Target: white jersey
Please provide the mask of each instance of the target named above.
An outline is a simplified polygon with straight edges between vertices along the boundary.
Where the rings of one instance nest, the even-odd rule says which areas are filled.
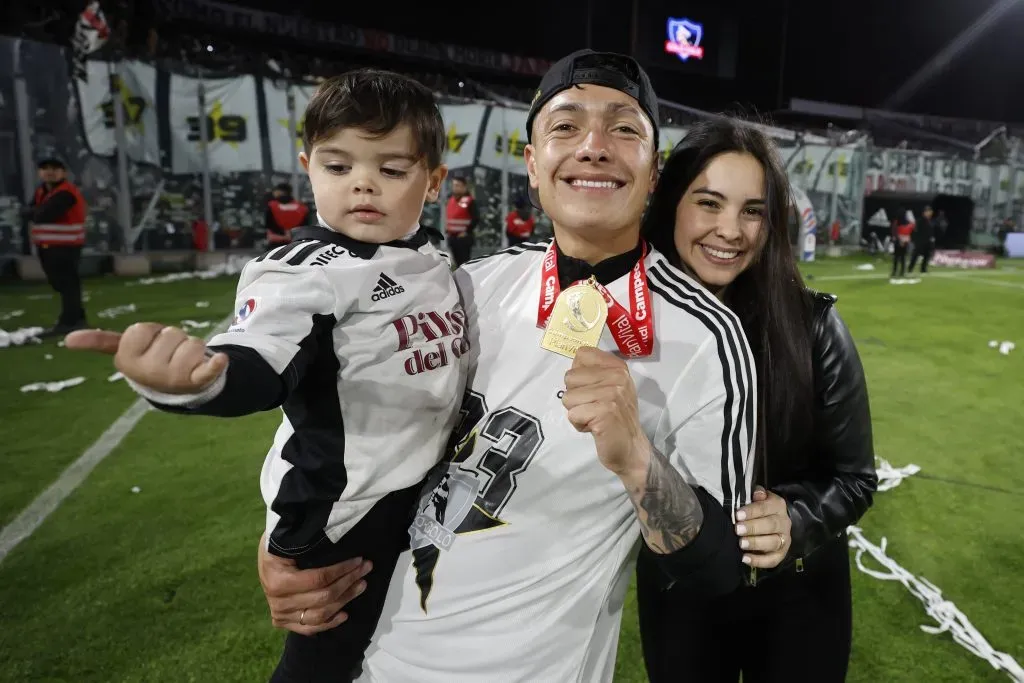
[[[575,431],[560,400],[571,359],[540,349],[543,331],[537,328],[541,265],[546,245],[524,245],[466,265],[455,274],[469,321],[472,367],[460,419],[445,459],[428,479],[411,532],[412,550],[401,555],[374,640],[367,653],[360,683],[560,683],[612,681],[622,605],[640,535],[634,509],[620,480],[599,463],[592,435]],[[627,362],[637,388],[640,420],[648,437],[692,485],[703,487],[731,511],[749,501],[755,428],[756,379],[751,354],[737,318],[704,289],[654,252],[645,257],[656,327],[654,354]],[[618,302],[629,301],[627,274],[605,285]],[[599,348],[616,352],[615,340],[605,331]]]
[[[204,395],[173,398],[140,392],[164,405],[177,404],[201,413],[229,415],[282,406],[283,417],[263,466],[261,488],[267,507],[267,535],[271,550],[280,555],[300,557],[326,539],[335,543],[388,494],[417,485],[440,458],[457,414],[458,400],[464,390],[468,357],[464,315],[447,257],[430,244],[423,229],[408,239],[381,245],[361,243],[321,227],[296,231],[296,241],[279,247],[248,263],[241,273],[236,296],[236,317],[228,331],[213,338],[208,347],[230,353],[229,369]]]

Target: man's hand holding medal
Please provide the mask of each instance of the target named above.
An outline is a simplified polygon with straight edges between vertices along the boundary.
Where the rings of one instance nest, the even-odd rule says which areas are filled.
[[[631,272],[629,290],[632,298],[628,312],[595,277],[560,290],[557,269],[556,247],[553,241],[543,262],[538,327],[545,329],[541,347],[573,359],[572,367],[565,375],[565,392],[562,400],[571,423],[578,431],[590,433],[594,438],[599,459],[607,469],[622,477],[646,472],[650,457],[650,444],[640,424],[636,388],[624,359],[597,348],[606,324],[611,331],[622,356],[639,357],[650,355],[653,349],[653,316],[644,263],[646,251]]]

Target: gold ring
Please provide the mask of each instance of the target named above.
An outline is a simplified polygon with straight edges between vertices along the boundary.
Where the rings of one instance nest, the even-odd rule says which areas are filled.
[[[779,538],[779,544],[777,548],[777,550],[781,550],[785,545],[785,537],[781,534],[776,534]]]
[[[306,611],[304,608],[300,614],[299,621],[298,620],[299,625],[305,625],[304,622],[304,618]]]

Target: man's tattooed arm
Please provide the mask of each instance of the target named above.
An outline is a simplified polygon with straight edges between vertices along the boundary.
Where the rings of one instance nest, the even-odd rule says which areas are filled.
[[[644,539],[650,549],[659,554],[670,554],[686,546],[693,541],[701,529],[704,519],[702,507],[696,494],[665,456],[652,447],[646,472],[632,477],[624,477],[623,480],[636,511]]]

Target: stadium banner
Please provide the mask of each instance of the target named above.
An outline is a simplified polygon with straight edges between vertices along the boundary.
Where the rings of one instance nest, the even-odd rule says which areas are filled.
[[[989,182],[987,166],[981,174],[977,172],[973,161],[949,157],[938,153],[912,150],[888,149],[877,149],[868,154],[865,178],[865,194],[878,190],[891,190],[954,195],[970,197],[974,191],[975,181],[981,181],[980,187],[989,187]]]
[[[929,265],[966,269],[976,269],[995,268],[996,260],[994,254],[978,251],[936,250]]]
[[[209,164],[212,172],[263,171],[261,140],[257,110],[256,82],[254,77],[246,75],[227,79],[209,79],[204,81],[206,96],[206,110],[205,122],[209,144]],[[198,96],[200,80],[174,74],[171,79],[168,112],[171,135],[171,167],[174,174],[197,173],[202,171],[201,136]]]
[[[296,133],[294,139],[289,139],[289,130],[288,89],[270,79],[264,79],[263,84],[266,103],[269,141],[272,167],[275,172],[291,173],[293,161],[302,150],[302,138],[304,127],[304,114],[309,101],[316,89],[314,85],[295,85],[291,87],[291,92],[294,97],[296,124]]]
[[[807,195],[801,188],[795,184],[791,186],[792,202],[800,220],[799,246],[802,261],[813,261],[816,253],[816,235],[817,221],[812,202]]]
[[[663,166],[673,150],[685,137],[687,133],[687,129],[683,127],[673,126],[666,126],[659,129],[659,151],[660,162]]]
[[[831,194],[835,176],[838,171],[838,181],[836,189],[839,195],[845,196],[851,191],[850,180],[852,160],[859,151],[855,145],[842,146],[834,148],[826,144],[807,144],[800,148],[793,146],[782,146],[779,151],[790,179],[806,191]]]
[[[99,156],[113,156],[116,152],[114,99],[123,110],[127,157],[133,161],[156,165],[160,163],[160,150],[157,113],[155,103],[157,72],[152,66],[137,61],[123,62],[120,67],[120,77],[115,80],[116,94],[112,97],[110,90],[109,62],[85,61],[86,79],[75,79],[86,143],[92,153]]]
[[[502,170],[507,158],[508,173],[525,176],[527,173],[524,158],[524,150],[528,142],[526,127],[527,111],[498,106],[492,106],[483,137],[478,164],[496,170]]]
[[[441,104],[439,108],[444,122],[446,133],[445,162],[450,169],[470,167],[474,165],[480,132],[487,106],[478,104],[452,105]]]
[[[169,19],[183,19],[240,32],[270,35],[308,43],[315,43],[399,55],[442,63],[452,63],[491,70],[541,77],[548,69],[551,63],[542,59],[523,57],[481,48],[464,47],[408,38],[384,31],[319,21],[299,16],[258,10],[211,0],[156,0],[155,5],[159,13]]]

